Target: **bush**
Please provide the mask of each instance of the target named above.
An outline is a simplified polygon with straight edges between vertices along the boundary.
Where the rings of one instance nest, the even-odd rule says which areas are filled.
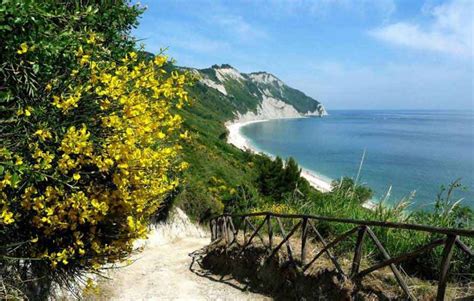
[[[198,183],[189,183],[185,184],[183,189],[177,197],[175,203],[181,208],[193,219],[202,223],[217,215],[222,214],[224,207],[224,205],[220,199],[210,194],[205,183],[196,182]]]
[[[181,117],[173,112],[178,111],[188,99],[184,88],[191,79],[185,74],[166,71],[167,57],[160,55],[151,60],[134,51],[134,42],[129,33],[142,9],[125,1],[84,4],[80,1],[14,1],[2,0],[0,31],[2,42],[0,46],[1,103],[0,186],[1,279],[6,282],[6,287],[15,286],[34,299],[45,299],[54,281],[64,285],[85,271],[96,272],[104,264],[123,260],[131,253],[134,240],[145,235],[150,216],[157,210],[166,194],[175,189],[179,182],[178,174],[187,164],[179,162],[180,142],[187,135],[181,132]]]

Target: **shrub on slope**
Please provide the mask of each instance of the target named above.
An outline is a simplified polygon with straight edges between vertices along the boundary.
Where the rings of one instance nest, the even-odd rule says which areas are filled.
[[[134,52],[135,44],[129,33],[142,9],[125,1],[103,2],[84,5],[82,1],[14,1],[3,0],[0,12],[0,33],[2,40],[0,47],[0,108],[1,112],[0,173],[0,278],[9,292],[18,289],[33,299],[46,299],[53,281],[65,285],[85,271],[95,272],[104,264],[123,260],[131,253],[134,239],[145,236],[148,219],[159,207],[164,197],[179,184],[178,174],[186,165],[179,160],[182,139],[187,137],[181,130],[182,118],[177,114],[188,98],[184,88],[191,78],[176,71],[166,72],[167,57],[160,55],[149,61]]]

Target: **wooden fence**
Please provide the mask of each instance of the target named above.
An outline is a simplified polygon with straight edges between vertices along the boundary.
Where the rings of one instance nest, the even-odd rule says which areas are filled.
[[[269,260],[286,244],[289,259],[299,264],[305,272],[321,255],[326,254],[334,265],[336,270],[342,277],[360,280],[365,276],[377,270],[388,266],[393,273],[399,285],[409,300],[416,300],[402,276],[397,264],[416,257],[431,250],[440,245],[444,245],[439,271],[437,295],[437,300],[444,300],[446,290],[448,275],[454,248],[458,248],[467,254],[472,261],[473,253],[471,249],[461,241],[459,237],[474,237],[474,230],[462,229],[442,228],[413,224],[373,221],[367,221],[309,215],[289,214],[279,214],[268,212],[230,215],[226,214],[215,217],[210,221],[212,240],[223,239],[228,246],[237,243],[238,231],[243,230],[244,243],[239,254],[241,254],[257,236],[270,251]],[[392,258],[370,227],[378,227],[435,233],[440,237],[414,250]],[[330,250],[339,243],[347,239],[356,232],[357,236],[350,273],[346,275],[337,259]],[[384,260],[360,271],[360,266],[364,241],[367,236],[371,239],[383,256]],[[349,224],[355,226],[348,231],[336,237],[328,243],[315,226],[315,221]],[[321,243],[322,249],[311,259],[306,258],[306,253],[308,237],[311,229],[315,239]],[[292,247],[289,240],[299,229],[301,233],[300,243],[301,247],[300,261],[295,261]],[[283,239],[274,247],[274,232],[272,221],[278,226]],[[282,219],[290,219],[294,225],[287,234],[283,226]],[[260,224],[256,227],[249,218],[261,218]],[[264,236],[268,236],[268,241],[264,242]]]

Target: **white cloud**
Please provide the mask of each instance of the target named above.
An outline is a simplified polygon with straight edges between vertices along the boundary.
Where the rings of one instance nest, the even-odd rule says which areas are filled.
[[[408,22],[400,22],[392,24],[372,30],[368,33],[381,40],[394,44],[420,50],[425,50],[441,52],[459,56],[473,56],[473,49],[472,45],[473,33],[473,2],[469,0],[455,0],[448,3],[432,7],[426,7],[421,11],[431,17],[431,23],[427,26],[422,26],[419,24]]]

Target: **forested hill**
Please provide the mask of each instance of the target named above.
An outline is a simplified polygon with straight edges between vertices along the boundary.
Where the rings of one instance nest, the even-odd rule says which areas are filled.
[[[198,85],[205,86],[200,88],[216,90],[218,93],[219,102],[228,104],[236,114],[235,118],[255,119],[264,118],[269,119],[273,118],[306,116],[310,115],[315,116],[321,116],[326,114],[324,107],[320,102],[310,97],[298,90],[290,87],[275,76],[266,72],[242,73],[228,64],[223,64],[204,69],[190,69],[200,77]]]

